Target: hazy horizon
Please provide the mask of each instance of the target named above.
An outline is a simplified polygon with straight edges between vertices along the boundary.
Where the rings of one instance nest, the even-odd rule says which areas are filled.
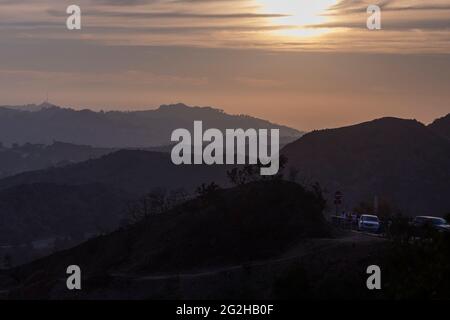
[[[71,109],[76,111],[89,110],[95,112],[128,112],[151,111],[157,110],[162,106],[168,106],[180,104],[186,105],[187,107],[194,108],[198,107],[203,108],[212,108],[223,111],[227,114],[234,116],[240,115],[244,115],[271,122],[276,125],[285,126],[306,133],[316,130],[335,129],[355,125],[376,120],[383,118],[397,118],[407,120],[416,120],[425,125],[429,125],[436,120],[444,117],[450,114],[449,112],[435,118],[428,122],[424,122],[412,117],[400,117],[389,115],[382,116],[374,118],[370,118],[356,122],[348,123],[333,127],[320,127],[307,130],[303,128],[299,128],[265,118],[255,116],[255,115],[244,113],[232,113],[222,109],[218,106],[196,105],[188,105],[181,101],[170,103],[166,103],[156,106],[147,106],[139,108],[130,109],[125,106],[121,108],[113,108],[109,109],[99,108],[94,108],[87,106],[58,105],[50,100],[48,101],[43,101],[39,103],[28,103],[16,105],[5,105],[0,103],[0,107],[24,107],[19,110],[27,110],[26,107],[36,106],[37,107],[47,104],[53,106],[66,109]],[[27,111],[36,111],[31,109],[30,109]]]

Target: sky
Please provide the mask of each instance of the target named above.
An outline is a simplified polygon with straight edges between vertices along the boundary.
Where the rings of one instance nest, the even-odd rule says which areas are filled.
[[[233,114],[249,114],[303,130],[309,130],[342,126],[385,116],[412,118],[427,123],[450,112],[450,0],[152,0],[0,0],[0,105],[39,103],[45,100],[48,91],[50,102],[62,106],[100,110],[139,110],[156,108],[160,105],[181,102],[192,105],[217,107]],[[82,30],[67,30],[66,25],[66,8],[73,3],[81,8]],[[367,30],[367,7],[373,3],[381,8],[381,30]]]

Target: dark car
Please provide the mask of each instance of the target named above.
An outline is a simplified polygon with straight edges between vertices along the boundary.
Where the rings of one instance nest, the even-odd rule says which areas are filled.
[[[418,216],[413,220],[412,225],[414,230],[417,231],[422,231],[428,228],[429,229],[435,230],[439,232],[450,232],[450,226],[446,220],[442,218],[438,217],[428,216]]]

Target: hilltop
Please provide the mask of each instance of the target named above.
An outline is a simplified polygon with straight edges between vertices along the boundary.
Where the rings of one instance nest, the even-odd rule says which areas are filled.
[[[301,177],[308,180],[318,181],[327,191],[332,204],[334,192],[339,190],[344,193],[344,209],[351,210],[362,201],[372,203],[375,196],[389,203],[394,207],[409,215],[443,215],[450,211],[450,195],[448,185],[450,178],[450,142],[424,125],[416,121],[393,118],[383,118],[343,128],[320,130],[309,133],[287,146],[280,152],[289,158],[288,166],[297,168]]]
[[[231,265],[248,263],[255,260],[278,258],[284,252],[306,239],[332,237],[332,230],[325,221],[322,214],[324,203],[319,193],[305,189],[299,185],[283,181],[266,181],[253,183],[229,189],[216,190],[184,203],[166,212],[149,217],[134,225],[103,236],[92,239],[72,249],[66,250],[15,269],[13,273],[19,287],[14,294],[29,298],[33,297],[48,298],[59,288],[61,283],[58,279],[63,275],[68,264],[77,263],[82,267],[85,286],[82,291],[86,298],[97,292],[102,291],[112,297],[128,290],[126,282],[116,288],[109,279],[112,275],[130,276],[152,274],[160,272],[185,272],[190,270],[209,269]],[[165,288],[165,296],[171,294],[171,288]],[[48,285],[35,285],[44,282]]]

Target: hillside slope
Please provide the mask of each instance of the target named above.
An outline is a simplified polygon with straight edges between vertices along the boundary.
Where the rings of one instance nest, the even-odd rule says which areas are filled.
[[[108,235],[95,238],[75,248],[52,255],[13,270],[14,278],[19,281],[19,289],[14,294],[25,297],[49,298],[57,287],[61,284],[60,279],[68,265],[76,263],[82,268],[85,286],[82,293],[87,295],[98,290],[108,290],[108,278],[115,274],[143,275],[160,272],[177,272],[237,264],[243,264],[254,260],[272,258],[280,255],[303,239],[330,237],[331,230],[321,214],[324,204],[319,194],[306,190],[297,184],[281,181],[269,181],[248,184],[240,187],[212,192],[185,203],[163,214],[152,216],[135,225]],[[123,282],[121,290],[126,290],[127,284]]]
[[[22,185],[0,191],[0,245],[25,244],[36,240],[68,237],[81,238],[88,234],[96,234],[107,230],[111,231],[116,229],[124,215],[127,198],[126,194],[114,190],[103,185],[93,184],[74,186],[47,184],[38,184]]]
[[[281,152],[289,159],[288,166],[299,168],[300,177],[318,182],[329,191],[329,200],[339,189],[344,195],[344,207],[350,210],[361,201],[372,202],[376,195],[383,201],[389,202],[392,206],[402,210],[404,214],[442,215],[450,211],[450,142],[417,121],[392,118],[385,118],[343,128],[315,131],[286,146]]]
[[[80,163],[68,165],[60,168],[52,168],[24,173],[9,177],[0,180],[0,190],[19,185],[37,183],[50,183],[66,185],[77,185],[97,183],[103,184],[138,196],[152,191],[156,188],[163,188],[168,190],[184,188],[188,193],[192,191],[203,183],[217,182],[224,185],[227,181],[226,173],[228,166],[185,165],[177,166],[172,163],[169,153],[165,153],[137,150],[122,150],[104,156],[100,158],[90,160]]]
[[[77,145],[60,142],[55,142],[50,145],[33,144],[27,143],[23,145],[15,145],[11,147],[0,147],[0,178],[13,175],[27,171],[45,169],[49,167],[56,167],[63,166],[68,164],[80,162],[96,158],[114,151],[114,149],[102,148],[95,148],[88,146]]]
[[[428,126],[428,127],[436,133],[446,138],[446,139],[450,140],[450,114],[449,114],[445,116],[436,120]]]

